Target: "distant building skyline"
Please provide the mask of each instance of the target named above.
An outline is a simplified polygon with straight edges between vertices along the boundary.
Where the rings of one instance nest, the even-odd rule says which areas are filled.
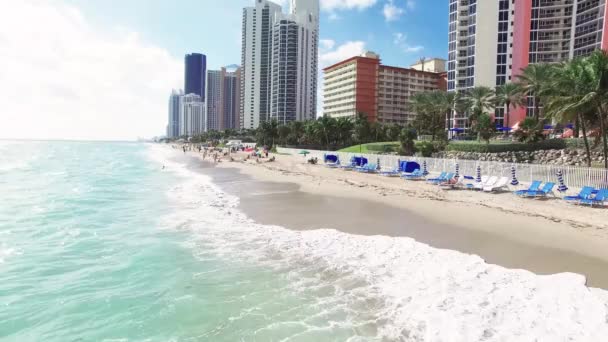
[[[167,137],[170,138],[175,138],[180,136],[180,97],[183,96],[183,91],[174,89],[171,94],[169,98],[168,114]]]
[[[185,67],[184,72],[184,90],[185,94],[198,94],[201,98],[202,102],[205,102],[206,98],[205,90],[206,91],[207,63],[206,55],[199,53],[186,54],[184,62]]]
[[[230,66],[230,70],[225,67],[218,70],[208,70],[207,91],[208,100],[207,103],[207,130],[240,129],[239,113],[241,108],[240,103],[241,98],[240,93],[241,86],[240,83],[241,72],[239,66]]]
[[[201,97],[197,94],[192,93],[190,94],[186,94],[180,97],[180,125],[179,136],[192,136],[200,134],[206,131],[206,107]]]

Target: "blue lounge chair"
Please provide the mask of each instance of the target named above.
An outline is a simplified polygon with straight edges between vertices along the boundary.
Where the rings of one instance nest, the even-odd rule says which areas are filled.
[[[454,178],[454,173],[447,173],[442,179],[441,177],[434,179],[430,180],[426,180],[434,184],[441,184],[447,182],[448,182]]]
[[[583,199],[578,202],[582,205],[591,205],[589,206],[593,207],[596,205],[604,205],[607,200],[608,202],[608,189],[602,189],[601,188],[595,196],[595,197],[587,199]]]
[[[427,179],[427,181],[431,182],[440,181],[444,181],[446,176],[447,176],[447,172],[442,172],[439,177],[435,178]]]
[[[411,173],[403,173],[401,177],[407,180],[413,180],[424,179],[424,174],[421,170],[417,169],[418,170],[415,170]]]
[[[548,196],[548,194],[553,194],[553,190],[555,186],[555,183],[551,182],[547,182],[543,187],[543,188],[537,191],[529,191],[523,196],[525,197],[538,198],[543,198]]]
[[[399,169],[395,169],[393,170],[381,170],[377,173],[379,173],[379,175],[387,177],[398,177],[401,173]]]
[[[587,186],[582,188],[578,195],[574,196],[566,196],[562,199],[568,202],[574,202],[578,203],[582,200],[590,199],[593,193],[594,189],[595,188]]]
[[[355,168],[355,169],[357,172],[368,173],[375,173],[379,170],[377,170],[377,165],[372,163],[368,164],[363,165],[365,166]]]
[[[540,187],[542,183],[541,181],[533,181],[529,188],[527,190],[523,190],[515,191],[514,194],[518,196],[525,196],[528,192],[539,191]]]

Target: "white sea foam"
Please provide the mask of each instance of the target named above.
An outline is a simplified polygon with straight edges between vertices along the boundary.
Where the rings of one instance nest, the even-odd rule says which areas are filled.
[[[608,292],[587,287],[583,276],[568,273],[542,276],[523,270],[513,270],[485,263],[480,257],[449,250],[436,249],[408,238],[354,236],[333,230],[293,231],[279,227],[256,224],[237,210],[238,199],[224,193],[206,176],[190,171],[184,166],[168,160],[173,151],[158,147],[151,147],[151,156],[182,178],[184,182],[167,193],[179,209],[166,220],[172,228],[191,230],[200,258],[211,253],[274,269],[293,281],[288,291],[316,294],[321,313],[301,322],[309,331],[323,332],[323,325],[318,321],[327,321],[327,317],[334,317],[334,324],[342,324],[351,328],[354,334],[350,341],[366,340],[355,335],[369,336],[373,339],[393,341],[605,341],[608,335]]]

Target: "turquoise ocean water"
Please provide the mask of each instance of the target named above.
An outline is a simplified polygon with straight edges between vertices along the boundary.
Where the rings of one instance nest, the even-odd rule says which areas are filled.
[[[286,281],[264,268],[233,261],[218,254],[197,250],[190,231],[177,229],[169,216],[176,209],[165,193],[180,181],[172,172],[161,172],[161,164],[147,158],[148,149],[142,144],[54,142],[0,142],[0,192],[2,199],[0,212],[0,341],[224,341],[253,340],[256,330],[259,341],[276,340],[302,330],[287,325],[271,338],[263,329],[275,330],[268,325],[295,318],[288,312],[307,298],[280,292]]]
[[[255,224],[237,210],[238,199],[222,193],[207,176],[194,172],[173,159],[177,152],[166,147],[129,143],[67,142],[0,142],[0,341],[375,341],[562,341],[595,341],[608,335],[608,296],[605,291],[586,288],[582,276],[567,274],[541,277],[522,270],[509,270],[483,262],[480,258],[451,251],[434,249],[406,238],[359,237],[328,230],[300,232]]]

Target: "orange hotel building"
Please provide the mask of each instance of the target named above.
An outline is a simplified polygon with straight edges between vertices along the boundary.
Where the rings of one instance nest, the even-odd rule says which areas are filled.
[[[354,117],[359,113],[364,113],[370,122],[391,123],[406,125],[414,120],[416,116],[412,109],[411,99],[413,95],[420,92],[438,90],[447,91],[447,74],[443,72],[435,72],[421,71],[409,68],[394,67],[382,65],[379,55],[368,52],[360,56],[353,57],[328,67],[324,69],[324,95],[323,114],[332,117]]]

